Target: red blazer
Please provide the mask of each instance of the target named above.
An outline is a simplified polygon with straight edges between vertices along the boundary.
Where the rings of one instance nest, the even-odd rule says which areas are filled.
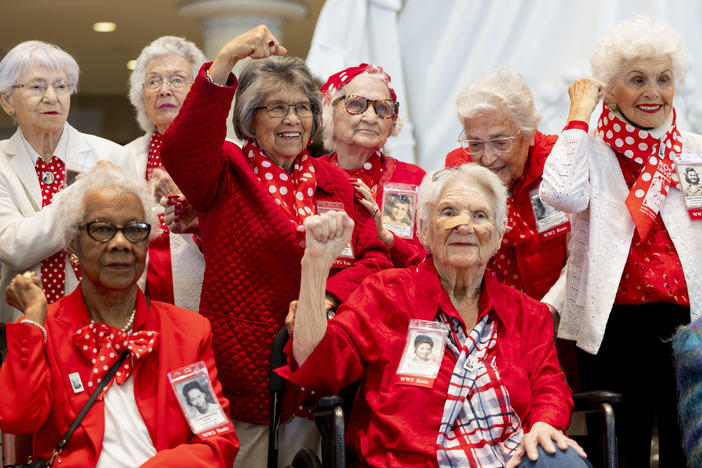
[[[79,285],[73,293],[49,305],[45,326],[49,338],[45,345],[40,328],[20,322],[5,324],[8,348],[7,359],[0,369],[0,395],[12,395],[0,404],[0,429],[4,432],[20,434],[33,432],[33,453],[35,457],[50,457],[53,449],[92,394],[88,389],[75,395],[67,375],[77,371],[86,387],[93,364],[73,345],[72,334],[91,322]],[[206,362],[214,391],[227,415],[230,403],[223,397],[211,346],[212,335],[209,322],[198,314],[169,304],[154,301],[147,307],[144,295],[139,290],[133,330],[153,330],[160,333],[158,350],[135,362],[132,376],[136,403],[158,453],[142,466],[192,467],[231,466],[239,446],[235,433],[203,439],[193,435],[182,413],[167,377],[167,372],[200,361]],[[101,450],[104,431],[104,400],[96,401],[55,462],[54,466],[95,466]]]
[[[347,445],[352,466],[437,466],[436,443],[451,376],[456,364],[456,356],[446,347],[438,375],[431,389],[399,384],[396,374],[405,345],[410,319],[435,320],[439,310],[462,321],[440,281],[431,256],[418,266],[383,271],[368,278],[329,322],[325,336],[300,368],[283,367],[278,372],[295,383],[333,393],[354,380],[363,379],[354,404],[347,429]],[[553,337],[553,321],[546,306],[513,289],[498,282],[494,276],[486,273],[481,292],[478,321],[485,313],[492,313],[497,321],[498,337],[494,352],[497,369],[509,394],[511,404],[519,416],[527,432],[535,422],[542,421],[564,430],[568,427],[573,406],[570,392],[558,363]]]
[[[225,139],[227,114],[236,88],[236,79],[231,75],[232,86],[221,87],[209,82],[205,76],[206,63],[196,79],[178,115],[166,132],[161,152],[164,166],[192,205],[198,212],[203,251],[206,263],[200,307],[200,312],[211,320],[214,332],[213,346],[220,369],[224,393],[232,403],[232,418],[252,423],[269,424],[269,392],[267,387],[272,340],[284,321],[290,302],[299,296],[300,263],[304,250],[299,244],[292,223],[250,169],[245,156],[239,147]],[[353,265],[345,269],[334,269],[327,283],[327,290],[343,302],[365,277],[391,265],[387,248],[378,238],[374,222],[363,206],[354,199],[354,191],[343,171],[323,161],[312,159],[318,181],[314,199],[340,202],[355,222],[352,243],[355,259]]]
[[[515,248],[517,263],[522,282],[525,288],[525,293],[534,298],[540,300],[549,290],[558,279],[567,257],[567,235],[563,233],[547,240],[541,240],[538,235],[527,239]],[[557,135],[546,135],[537,131],[535,135],[535,143],[530,149],[523,176],[512,188],[511,193],[515,208],[532,228],[536,229],[536,222],[528,193],[538,188],[542,179],[543,169],[547,158],[558,137]],[[472,160],[461,148],[452,150],[446,157],[445,167],[455,167]],[[501,249],[496,255],[503,253]]]
[[[390,183],[399,183],[410,184],[418,186],[420,185],[426,173],[423,169],[416,165],[400,161],[394,158],[382,154],[381,159],[382,174],[378,184],[378,188],[375,197],[376,202],[382,208],[383,193],[385,184]],[[415,233],[413,239],[406,239],[400,238],[393,234],[394,240],[393,246],[390,249],[390,253],[392,262],[395,267],[405,267],[411,264],[418,263],[426,257],[427,253],[421,244],[417,236],[415,228]],[[321,157],[320,159],[329,162],[334,152]]]

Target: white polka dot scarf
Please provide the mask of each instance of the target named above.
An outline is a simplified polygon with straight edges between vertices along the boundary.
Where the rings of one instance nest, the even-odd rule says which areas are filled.
[[[103,323],[91,323],[76,331],[72,336],[73,343],[93,365],[88,382],[88,391],[94,390],[123,350],[129,349],[132,359],[126,359],[115,374],[114,381],[119,385],[126,381],[131,373],[133,362],[149,354],[158,347],[159,332],[143,330],[129,334],[116,328]],[[113,382],[108,382],[104,389],[99,396],[98,400],[102,399]]]
[[[247,140],[243,150],[247,156],[249,165],[256,176],[276,202],[289,216],[296,229],[302,225],[305,218],[315,214],[314,196],[316,189],[316,177],[310,156],[306,149],[297,156],[293,165],[292,176],[268,158],[253,140]]]
[[[633,218],[637,230],[641,239],[645,239],[655,220],[671,184],[677,187],[678,181],[673,179],[674,173],[674,164],[670,155],[682,152],[682,141],[681,136],[676,126],[676,117],[674,109],[672,124],[664,136],[659,140],[653,137],[648,131],[639,129],[623,121],[603,104],[603,110],[598,122],[597,129],[600,136],[615,152],[644,166],[632,188],[626,200],[626,205]]]

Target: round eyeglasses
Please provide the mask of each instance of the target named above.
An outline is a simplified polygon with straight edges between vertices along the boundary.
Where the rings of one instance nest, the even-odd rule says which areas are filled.
[[[500,137],[487,140],[473,139],[466,139],[462,137],[466,134],[464,129],[459,136],[458,141],[465,152],[475,156],[483,154],[488,146],[494,153],[505,153],[511,151],[515,140],[519,136],[520,130],[515,135],[507,137]]]
[[[119,227],[111,223],[99,220],[88,222],[85,226],[86,231],[89,237],[98,242],[105,243],[113,239],[118,231],[121,231],[124,237],[132,243],[138,243],[147,239],[150,233],[151,227],[148,223],[136,221],[130,222],[123,226]]]
[[[368,99],[362,96],[354,95],[344,95],[333,100],[331,104],[333,107],[344,99],[345,108],[348,113],[354,115],[358,115],[364,113],[367,109],[369,105],[372,105],[377,116],[382,119],[394,118],[397,114],[399,110],[399,103],[391,99],[382,99],[376,100]]]
[[[163,83],[167,83],[168,87],[176,90],[182,89],[189,85],[193,81],[183,76],[174,76],[167,79],[164,79],[160,77],[153,77],[146,80],[143,84],[143,88],[150,90],[156,90],[160,89]]]
[[[43,96],[50,85],[53,89],[55,94],[63,96],[69,94],[74,89],[74,85],[65,80],[58,80],[50,83],[42,80],[39,80],[28,83],[21,83],[11,86],[14,88],[23,88],[28,93],[35,96]]]
[[[278,102],[276,101],[264,106],[255,107],[254,110],[265,110],[270,117],[277,118],[282,118],[288,115],[291,107],[299,118],[310,118],[313,114],[313,110],[311,104],[306,102],[302,102],[291,104],[284,102]]]

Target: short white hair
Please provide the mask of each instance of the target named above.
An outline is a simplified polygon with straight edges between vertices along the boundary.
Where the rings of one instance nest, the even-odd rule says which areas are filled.
[[[521,74],[501,68],[484,75],[476,81],[466,86],[458,96],[456,101],[458,117],[462,125],[465,118],[475,118],[482,115],[505,110],[514,124],[525,136],[530,137],[534,135],[542,116],[537,112],[531,92]]]
[[[141,128],[147,132],[154,131],[156,127],[147,116],[144,99],[144,90],[143,85],[145,78],[145,72],[148,65],[153,59],[170,54],[175,54],[185,59],[191,66],[191,74],[194,80],[202,64],[206,61],[205,55],[194,43],[181,37],[171,36],[163,36],[156,39],[142,50],[136,61],[135,67],[129,77],[129,99],[136,111],[136,118]]]
[[[431,214],[434,210],[439,197],[447,183],[458,178],[469,179],[484,191],[495,212],[495,224],[498,235],[502,236],[506,229],[507,199],[507,189],[496,174],[476,163],[467,163],[460,166],[433,171],[426,174],[418,190],[417,212],[418,230],[418,236],[420,241],[429,252],[430,248],[427,237]]]
[[[329,100],[324,99],[322,112],[323,130],[323,145],[326,151],[334,152],[336,149],[336,142],[334,136],[334,123],[333,112],[334,108],[331,103],[338,97],[344,95],[344,90],[345,86],[352,82],[357,78],[364,75],[374,77],[384,82],[388,89],[390,95],[390,87],[388,82],[385,77],[388,76],[379,68],[370,68],[355,77],[348,83],[337,90]],[[403,123],[398,113],[394,121],[394,124],[390,132],[389,136],[397,136],[402,129]],[[338,105],[342,105],[341,101]]]
[[[133,177],[121,169],[111,168],[96,168],[89,172],[79,175],[75,182],[67,189],[58,193],[53,199],[56,206],[57,232],[63,236],[65,249],[79,236],[81,227],[86,222],[84,218],[86,199],[87,194],[105,188],[113,189],[134,194],[140,199],[145,213],[145,221],[151,225],[150,240],[159,235],[161,231],[159,221],[155,210],[156,204],[144,179]]]
[[[678,83],[683,83],[689,64],[689,54],[679,33],[673,29],[670,23],[641,14],[628,20],[620,22],[604,36],[600,38],[590,59],[593,75],[597,79],[608,85],[619,73],[623,64],[628,61],[640,57],[649,57],[670,56],[673,76]]]
[[[37,40],[32,40],[20,43],[11,49],[0,62],[0,94],[6,95],[11,93],[23,75],[33,67],[42,66],[58,72],[64,72],[70,85],[70,93],[76,92],[79,75],[79,66],[73,57],[58,46]]]

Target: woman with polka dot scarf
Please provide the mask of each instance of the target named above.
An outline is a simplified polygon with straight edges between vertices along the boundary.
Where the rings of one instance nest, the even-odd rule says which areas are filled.
[[[625,466],[648,466],[654,412],[657,416],[661,466],[685,466],[676,411],[676,395],[672,351],[669,340],[677,327],[702,314],[702,251],[699,247],[702,236],[702,221],[690,217],[675,166],[680,154],[699,154],[702,137],[678,129],[673,101],[675,85],[683,80],[688,64],[688,54],[679,34],[664,22],[641,15],[619,24],[600,40],[591,59],[594,78],[578,79],[569,88],[571,105],[568,122],[546,162],[540,193],[544,202],[574,215],[570,255],[568,259],[567,300],[561,314],[559,337],[577,341],[581,382],[584,390],[604,389],[621,392],[624,398],[616,425]],[[588,133],[588,122],[600,98],[604,98],[597,126]]]
[[[307,66],[298,57],[286,57],[287,51],[264,25],[231,39],[220,51],[213,62],[204,64],[193,83],[181,109],[165,133],[161,153],[163,165],[198,214],[202,247],[206,264],[199,312],[211,320],[214,337],[213,344],[225,395],[232,403],[232,416],[242,444],[235,466],[265,466],[268,443],[270,350],[275,333],[283,326],[290,302],[298,297],[305,236],[303,222],[308,217],[326,210],[345,211],[355,222],[349,253],[335,264],[325,288],[329,315],[371,273],[391,266],[386,246],[377,238],[375,223],[365,208],[354,197],[354,190],[342,170],[310,156],[306,148],[321,122],[321,95]],[[279,459],[289,462],[295,454],[286,454],[287,447],[312,446],[304,441],[319,437],[314,421],[296,417],[291,419],[291,407],[282,416]],[[242,148],[226,139],[226,120],[235,92],[234,129],[243,142]],[[236,78],[231,71],[236,63],[249,55],[252,59]],[[295,405],[298,415],[307,415],[299,404]]]

